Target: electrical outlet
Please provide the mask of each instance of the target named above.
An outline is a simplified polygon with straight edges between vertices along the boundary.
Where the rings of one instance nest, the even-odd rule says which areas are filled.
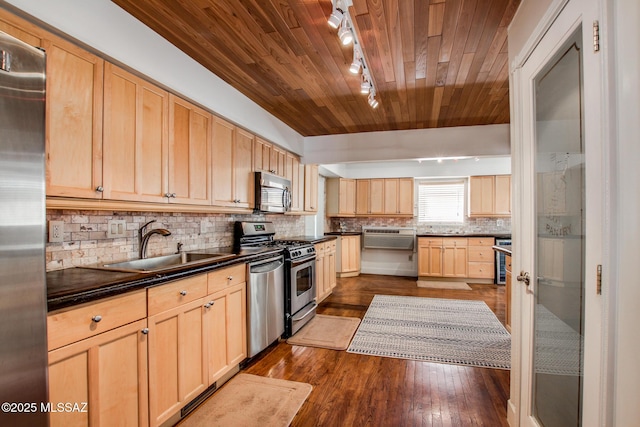
[[[121,238],[126,237],[126,220],[109,220],[107,227],[107,238]]]
[[[64,221],[49,221],[49,225],[48,242],[64,242]]]

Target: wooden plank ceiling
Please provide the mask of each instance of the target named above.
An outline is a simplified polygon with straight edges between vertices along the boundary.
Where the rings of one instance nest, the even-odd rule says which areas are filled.
[[[349,10],[376,88],[379,107],[373,110],[360,92],[360,78],[347,70],[353,58],[353,47],[342,47],[335,31],[326,24],[333,9],[330,0],[112,0],[118,5],[231,85],[304,136],[376,131],[509,123],[507,28],[521,0],[354,0]]]

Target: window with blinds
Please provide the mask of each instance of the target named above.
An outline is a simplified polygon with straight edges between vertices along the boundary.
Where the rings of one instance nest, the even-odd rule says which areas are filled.
[[[464,221],[465,203],[465,183],[463,179],[458,181],[434,182],[422,181],[418,183],[418,222],[448,222],[461,223]]]

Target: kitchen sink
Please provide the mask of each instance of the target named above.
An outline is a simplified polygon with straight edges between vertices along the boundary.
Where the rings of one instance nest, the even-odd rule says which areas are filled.
[[[157,272],[177,267],[204,264],[208,262],[221,260],[235,256],[235,254],[228,253],[196,252],[183,252],[181,253],[134,260],[107,264],[95,268],[108,270],[145,273],[150,273]]]

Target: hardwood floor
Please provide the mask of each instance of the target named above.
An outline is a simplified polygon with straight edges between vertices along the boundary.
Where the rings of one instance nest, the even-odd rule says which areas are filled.
[[[369,356],[318,348],[295,346],[280,342],[246,367],[243,372],[275,378],[310,383],[314,389],[292,422],[291,426],[506,426],[506,403],[509,396],[509,371]],[[318,313],[362,318],[375,294],[419,296],[441,298],[484,300],[504,324],[504,286],[470,284],[473,290],[438,290],[418,288],[413,278],[369,275],[339,279],[333,294],[320,304]]]

